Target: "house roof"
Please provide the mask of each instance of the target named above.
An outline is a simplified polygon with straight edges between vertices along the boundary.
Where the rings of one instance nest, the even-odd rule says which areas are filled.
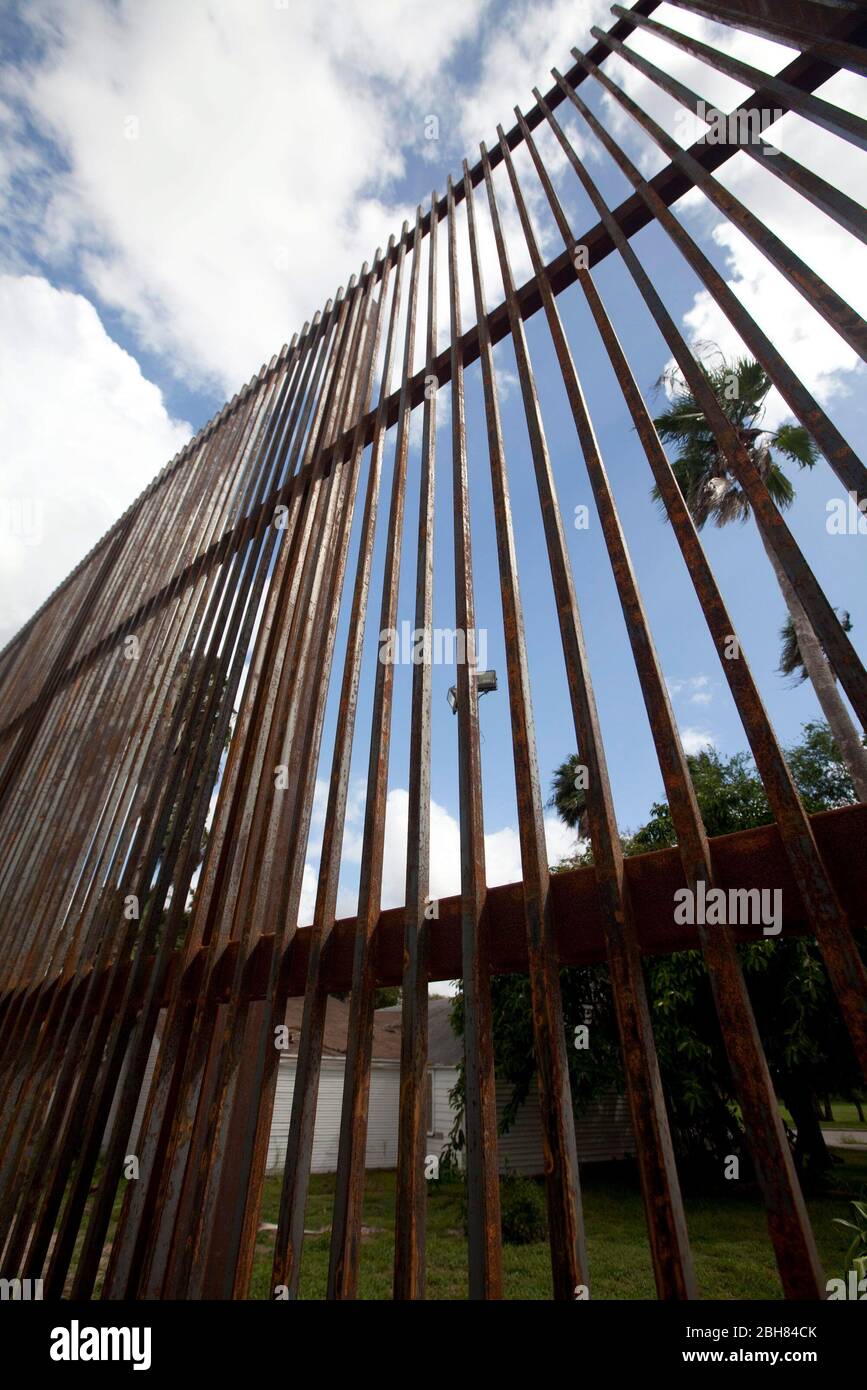
[[[428,1059],[430,1064],[442,1066],[457,1066],[463,1058],[463,1039],[455,1034],[451,1024],[452,999],[429,999],[429,1032]]]
[[[323,1056],[341,1056],[346,1054],[350,1011],[349,1002],[328,996],[323,1045]],[[373,1058],[379,1060],[400,1059],[400,1027],[398,1022],[397,1032],[385,1028],[380,1020],[378,1011],[374,1016]],[[288,1052],[297,1052],[301,1031],[304,1003],[303,996],[290,998],[284,1019],[290,1034]]]
[[[428,1064],[435,1066],[457,1066],[462,1059],[463,1049],[462,1039],[456,1036],[451,1026],[452,998],[431,998],[428,1002]],[[401,1006],[397,1005],[378,1010],[375,1016],[376,1020],[381,1020],[383,1028],[399,1040],[401,1032]]]
[[[428,1059],[430,1066],[456,1066],[462,1057],[462,1041],[453,1034],[450,1023],[451,999],[429,999],[429,1036]],[[373,1058],[377,1060],[399,1059],[401,1048],[401,1006],[379,1009],[374,1013]],[[323,1045],[323,1056],[342,1056],[346,1054],[350,1010],[349,1002],[328,996]],[[289,1030],[289,1054],[297,1052],[302,1026],[304,1000],[301,996],[290,998],[286,1011],[285,1022]]]

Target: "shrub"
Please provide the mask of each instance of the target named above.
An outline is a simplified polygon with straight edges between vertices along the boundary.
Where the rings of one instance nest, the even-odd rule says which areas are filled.
[[[867,1192],[861,1200],[852,1200],[851,1205],[854,1222],[834,1217],[834,1223],[839,1225],[847,1231],[855,1233],[846,1255],[847,1267],[855,1270],[859,1278],[867,1278]]]
[[[522,1245],[544,1240],[547,1233],[547,1212],[543,1186],[534,1179],[511,1173],[502,1175],[500,1188],[502,1240],[507,1244]]]

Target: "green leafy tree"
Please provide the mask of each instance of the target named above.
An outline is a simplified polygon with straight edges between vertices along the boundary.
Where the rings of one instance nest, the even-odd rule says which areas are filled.
[[[762,784],[747,753],[740,753],[726,759],[711,747],[687,758],[688,765],[707,834],[717,836],[770,822],[773,818]],[[627,854],[636,854],[669,847],[677,842],[667,802],[653,803],[648,821],[624,841]]]
[[[810,814],[839,808],[852,803],[855,799],[851,776],[840,756],[828,724],[816,721],[803,725],[801,740],[787,751],[787,759],[794,779],[806,809]]]
[[[710,520],[718,527],[754,519],[786,605],[791,633],[791,649],[784,648],[784,661],[809,676],[821,708],[851,774],[858,799],[867,801],[867,752],[840,693],[832,667],[758,517],[754,515],[748,497],[733,473],[695,396],[676,373],[663,377],[671,395],[668,409],[653,420],[659,436],[677,452],[671,467],[697,528],[702,529]],[[772,430],[761,423],[772,382],[759,363],[743,356],[730,363],[720,355],[715,361],[701,364],[705,378],[760,474],[774,503],[783,511],[792,505],[795,489],[781,462],[795,463],[799,469],[812,468],[820,455],[808,430],[791,422]],[[654,499],[666,510],[658,487],[653,488]]]
[[[776,1090],[793,1118],[797,1132],[795,1156],[804,1178],[819,1179],[830,1163],[816,1111],[816,1096],[857,1094],[862,1083],[819,952],[810,938],[775,939],[746,944],[738,949]],[[698,951],[646,958],[644,966],[665,1097],[684,1180],[705,1187],[720,1177],[719,1153],[740,1153],[747,1167],[740,1116],[703,959]],[[590,1049],[568,1048],[573,1103],[579,1116],[604,1092],[624,1086],[607,967],[599,966],[561,970],[564,1020],[570,1044],[577,1024],[590,1023]],[[687,759],[707,833],[716,836],[769,823],[773,818],[760,780],[746,752],[727,758],[709,748]],[[530,985],[523,975],[507,975],[492,979],[494,1049],[499,1073],[513,1087],[502,1125],[508,1129],[529,1091],[535,1071]],[[832,809],[855,801],[851,777],[825,723],[809,723],[786,756],[808,811]],[[626,854],[645,853],[673,846],[676,840],[668,804],[654,803],[646,823],[622,839]],[[569,758],[555,771],[552,802],[568,777],[558,775],[575,761]],[[463,1000],[457,995],[453,1012],[455,1027],[462,1032]],[[463,1083],[460,1079],[455,1097],[460,1104]],[[580,860],[593,862],[588,849]]]
[[[830,1162],[818,1118],[816,1096],[856,1092],[861,1078],[817,947],[810,938],[752,942],[738,950],[776,1090],[792,1115],[797,1131],[796,1153],[803,1175],[819,1178]],[[647,971],[661,1065],[673,1113],[672,1120],[685,1150],[695,1155],[704,1148],[717,1153],[721,1129],[720,1100],[734,1113],[735,1101],[717,1029],[712,999],[699,952],[648,961]],[[687,759],[705,826],[710,837],[769,823],[773,818],[760,780],[747,753],[725,758],[712,749]],[[851,804],[855,799],[852,780],[826,724],[810,723],[803,727],[801,740],[786,753],[797,786],[810,813]],[[637,853],[677,843],[667,803],[653,805],[649,821],[627,840],[627,853]],[[689,1075],[677,1081],[677,1057],[689,1057]],[[699,1128],[684,1132],[684,1110],[695,1115]],[[705,1087],[709,1087],[705,1105],[699,1097]]]

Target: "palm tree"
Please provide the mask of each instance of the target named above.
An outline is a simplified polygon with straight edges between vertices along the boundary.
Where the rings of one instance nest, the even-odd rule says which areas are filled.
[[[733,473],[695,396],[677,375],[670,375],[665,379],[671,398],[670,408],[653,421],[661,439],[679,449],[672,470],[698,530],[711,519],[718,528],[736,520],[743,523],[753,515],[785,602],[797,659],[791,671],[801,665],[811,681],[820,705],[852,778],[859,799],[867,802],[867,753],[837,686],[835,676],[801,604],[741,486]],[[781,466],[780,457],[797,464],[799,468],[812,468],[820,455],[816,445],[806,428],[786,422],[774,430],[762,426],[764,407],[772,382],[759,363],[744,356],[730,363],[720,356],[716,363],[702,362],[701,369],[726,416],[732,422],[778,509],[787,509],[794,499],[795,489]],[[653,496],[666,510],[657,486],[653,488]]]
[[[581,766],[578,754],[573,754],[556,768],[552,780],[552,794],[547,804],[551,808],[556,810],[561,820],[582,838],[586,838],[588,834],[586,792],[579,785],[578,771]]]
[[[800,650],[791,616],[788,614],[780,630],[781,650],[780,663],[778,669],[779,674],[784,677],[792,677],[794,686],[803,683],[807,678],[807,673]],[[836,610],[842,627],[846,634],[852,630],[852,621],[849,613]]]

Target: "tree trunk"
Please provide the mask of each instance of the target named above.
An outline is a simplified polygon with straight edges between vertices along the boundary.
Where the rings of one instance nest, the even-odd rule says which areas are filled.
[[[856,795],[860,801],[867,802],[867,752],[837,686],[835,675],[826,658],[805,611],[800,602],[761,526],[757,521],[761,537],[792,620],[798,647],[804,666],[841,756],[851,775]]]
[[[784,1102],[792,1117],[796,1130],[795,1159],[802,1177],[808,1180],[820,1180],[831,1166],[831,1159],[819,1121],[814,1098],[809,1088],[798,1077],[784,1078],[780,1087]]]

